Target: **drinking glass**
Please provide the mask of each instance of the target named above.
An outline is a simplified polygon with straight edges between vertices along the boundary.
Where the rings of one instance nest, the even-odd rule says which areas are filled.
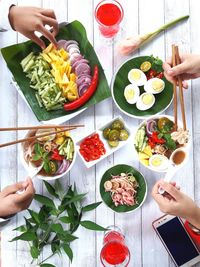
[[[111,226],[107,228],[109,229],[109,230],[105,232],[103,242],[103,247],[101,251],[100,257],[102,265],[105,267],[127,267],[130,261],[130,252],[128,248],[125,243],[125,238],[121,231],[118,227],[114,226]]]
[[[99,26],[99,29],[102,35],[106,38],[111,38],[115,36],[118,32],[120,28],[120,24],[123,18],[124,14],[124,12],[122,7],[120,3],[115,0],[102,0],[97,6],[95,10],[95,17],[97,22]]]

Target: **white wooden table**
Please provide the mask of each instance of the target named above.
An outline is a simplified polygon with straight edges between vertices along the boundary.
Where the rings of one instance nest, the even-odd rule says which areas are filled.
[[[136,157],[132,143],[90,169],[86,169],[78,156],[75,165],[68,176],[62,179],[64,185],[76,183],[80,192],[89,192],[86,201],[88,203],[100,201],[99,188],[99,183],[102,175],[107,168],[119,163],[126,163],[139,168],[146,178],[148,185],[148,195],[145,203],[142,208],[133,213],[127,214],[120,214],[114,213],[103,204],[95,211],[88,213],[87,218],[105,226],[114,224],[120,227],[127,237],[127,243],[131,252],[131,262],[129,266],[161,267],[174,266],[166,251],[154,232],[151,225],[152,221],[162,215],[150,194],[152,186],[163,175],[156,175],[140,165]],[[196,0],[121,0],[125,13],[123,24],[123,31],[118,35],[118,39],[131,34],[145,33],[171,20],[183,15],[190,14],[188,22],[181,24],[162,35],[142,49],[135,55],[149,55],[153,54],[163,59],[170,55],[172,42],[178,44],[183,52],[200,53],[200,28],[199,15],[200,3]],[[86,28],[88,36],[96,51],[104,68],[109,82],[115,70],[126,58],[119,56],[116,49],[117,39],[114,44],[109,46],[102,42],[94,17],[94,9],[99,1],[95,0],[40,0],[17,0],[19,5],[33,5],[54,9],[59,22],[66,21],[80,20]],[[188,125],[193,142],[191,150],[189,163],[176,175],[176,179],[183,191],[193,198],[200,204],[200,187],[199,178],[200,166],[199,162],[200,150],[200,128],[199,111],[200,95],[199,91],[200,79],[192,82],[190,88],[185,94]],[[10,83],[10,77],[4,61],[0,57],[0,69],[1,73],[0,84],[0,125],[6,127],[32,125],[39,123]],[[77,234],[80,238],[73,243],[74,259],[71,265],[67,257],[60,258],[56,257],[50,261],[58,267],[66,266],[81,267],[101,267],[99,256],[102,245],[103,234],[85,230],[80,228]],[[87,126],[80,132],[75,132],[75,138],[78,140],[90,132],[118,115],[122,115],[133,132],[140,121],[124,116],[115,106],[111,98],[88,109],[80,115],[70,121],[74,123],[82,123]],[[30,266],[30,259],[27,245],[22,241],[11,243],[7,242],[17,234],[11,230],[22,223],[25,213],[20,213],[2,233],[2,267],[15,267]],[[24,179],[27,175],[19,159],[19,147],[11,146],[0,150],[0,160],[1,188]],[[19,42],[24,41],[24,37],[11,31],[0,35],[0,46],[2,47]],[[0,140],[5,142],[22,136],[26,133],[13,133],[1,134]],[[34,184],[38,193],[47,194],[40,181],[35,179]],[[172,114],[172,107],[167,110],[166,114]]]

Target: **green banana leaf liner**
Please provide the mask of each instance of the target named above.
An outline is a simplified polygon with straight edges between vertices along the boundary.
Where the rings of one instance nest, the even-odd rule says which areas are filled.
[[[146,61],[152,62],[152,57],[148,56],[141,56],[139,57],[133,58],[125,62],[119,69],[116,73],[117,74],[113,77],[112,86],[112,94],[115,102],[120,109],[129,116],[142,119],[143,118],[155,115],[163,112],[168,108],[171,103],[173,99],[173,85],[163,77],[163,81],[165,82],[165,88],[161,93],[157,94],[154,95],[156,100],[154,105],[149,109],[144,111],[137,109],[135,104],[133,105],[129,104],[126,100],[124,96],[124,88],[130,83],[128,79],[128,73],[131,69],[135,68],[140,69],[141,64]],[[144,87],[140,85],[140,93],[141,95],[144,91]]]
[[[40,107],[35,96],[35,92],[30,86],[30,79],[26,77],[25,73],[24,73],[20,64],[21,60],[27,56],[31,52],[40,52],[41,50],[39,46],[33,42],[29,41],[14,45],[3,48],[1,50],[2,55],[7,64],[7,65],[19,87],[26,99],[35,115],[39,121],[45,121],[57,118],[64,116],[93,105],[111,96],[109,86],[107,81],[102,67],[94,50],[94,49],[88,40],[86,31],[83,25],[78,21],[74,21],[60,28],[59,32],[56,38],[58,40],[62,39],[69,40],[75,40],[79,43],[79,47],[82,55],[88,60],[93,73],[94,65],[98,65],[99,71],[99,82],[98,87],[96,91],[89,101],[79,108],[73,111],[58,110],[54,111],[47,111],[43,108]],[[42,38],[48,46],[49,41],[42,37]]]
[[[114,211],[117,212],[121,213],[125,212],[129,212],[133,211],[137,209],[144,203],[147,193],[147,185],[145,180],[143,176],[138,170],[131,166],[123,164],[119,164],[112,167],[105,172],[101,180],[100,185],[100,191],[101,197],[105,204]],[[104,183],[107,181],[111,180],[111,175],[118,175],[121,173],[132,173],[135,177],[139,185],[136,196],[137,204],[133,205],[135,206],[120,205],[116,207],[113,202],[111,197],[111,193],[110,192],[106,192],[104,188]]]

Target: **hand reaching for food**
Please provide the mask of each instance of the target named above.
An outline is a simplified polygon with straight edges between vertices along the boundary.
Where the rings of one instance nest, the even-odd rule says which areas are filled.
[[[35,193],[35,190],[31,179],[29,177],[26,181],[17,183],[6,187],[0,193],[0,217],[2,218],[10,216],[16,214],[16,213],[21,211],[27,209],[31,203]],[[21,192],[20,194],[17,192]]]
[[[152,196],[159,206],[159,207],[162,212],[176,216],[178,216],[187,220],[193,225],[198,228],[200,228],[200,208],[195,204],[193,200],[179,190],[180,188],[175,185],[177,184],[173,183],[167,183],[162,180],[159,180],[154,186],[152,190]],[[160,195],[158,190],[161,186],[164,189],[166,193],[164,195]]]
[[[167,60],[163,65],[164,72],[165,76],[170,82],[174,82],[174,77],[180,74],[183,81],[183,86],[184,88],[188,88],[188,84],[187,84],[186,80],[194,79],[200,77],[200,55],[188,54],[184,54],[182,55],[181,56],[181,64],[178,65],[172,68],[172,58],[167,59]]]
[[[27,7],[11,6],[9,13],[9,17],[10,23],[13,29],[19,32],[36,43],[43,49],[45,48],[45,44],[37,35],[36,37],[35,31],[39,32],[43,35],[52,43],[57,47],[57,42],[55,38],[58,32],[58,22],[57,22],[55,14],[53,10],[34,7]],[[48,30],[45,26],[46,25],[52,27],[52,32]]]

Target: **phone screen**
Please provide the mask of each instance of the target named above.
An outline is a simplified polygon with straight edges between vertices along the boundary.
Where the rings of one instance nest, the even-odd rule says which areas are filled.
[[[180,266],[186,263],[199,255],[199,253],[196,248],[191,241],[185,230],[183,226],[177,217],[175,217],[175,218],[156,228],[159,234],[163,240],[168,249],[176,262],[178,266]]]

